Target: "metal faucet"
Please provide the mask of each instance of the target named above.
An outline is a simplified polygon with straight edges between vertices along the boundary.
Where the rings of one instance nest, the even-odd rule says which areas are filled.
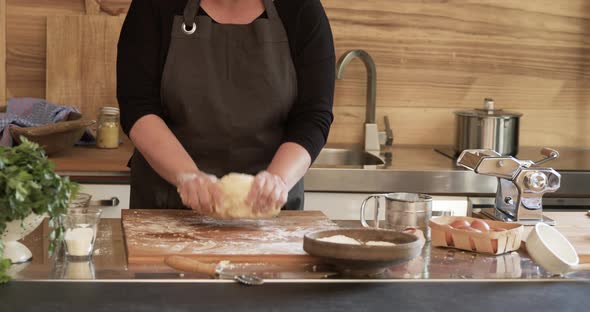
[[[377,75],[376,70],[376,66],[372,57],[365,50],[351,50],[341,56],[337,63],[337,79],[342,81],[345,68],[353,59],[358,58],[364,63],[367,73],[366,109],[365,132],[364,149],[368,152],[380,152],[380,141],[384,144],[391,145],[393,141],[393,133],[389,125],[389,120],[386,115],[385,118],[386,132],[379,133],[376,122],[376,81]]]

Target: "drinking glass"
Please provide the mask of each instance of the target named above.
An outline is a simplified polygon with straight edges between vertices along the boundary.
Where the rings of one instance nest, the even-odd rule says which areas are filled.
[[[61,215],[60,218],[64,231],[64,238],[66,255],[70,260],[87,261],[92,255],[101,213],[101,209],[95,208],[70,208],[67,213]]]

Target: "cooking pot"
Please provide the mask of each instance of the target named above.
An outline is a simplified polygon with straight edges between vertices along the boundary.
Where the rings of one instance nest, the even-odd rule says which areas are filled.
[[[483,109],[478,109],[455,112],[457,125],[455,147],[456,156],[466,149],[491,149],[503,155],[515,156],[518,152],[519,132],[519,122],[522,114],[495,108],[493,99],[485,98]]]

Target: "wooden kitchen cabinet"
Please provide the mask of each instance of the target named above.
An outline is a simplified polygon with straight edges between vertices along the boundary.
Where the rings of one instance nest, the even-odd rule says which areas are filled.
[[[81,192],[87,193],[92,195],[92,200],[91,204],[102,209],[102,218],[121,218],[121,209],[128,209],[130,201],[130,185],[102,184],[81,184]],[[96,205],[97,201],[110,200],[113,198],[117,198],[119,203],[115,206]]]
[[[320,210],[331,219],[336,220],[360,220],[360,207],[363,200],[371,194],[361,193],[342,193],[320,192],[306,192],[304,210]],[[433,211],[452,209],[454,216],[466,216],[468,213],[468,202],[467,197],[453,196],[433,196]],[[370,219],[374,212],[373,203],[367,206],[366,218]],[[381,219],[384,219],[384,215],[381,211]]]

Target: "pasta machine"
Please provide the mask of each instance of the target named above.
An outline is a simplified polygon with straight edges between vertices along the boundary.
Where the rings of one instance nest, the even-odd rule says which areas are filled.
[[[511,156],[504,156],[492,150],[482,149],[464,150],[457,159],[457,165],[473,171],[478,174],[497,177],[498,183],[494,208],[481,210],[483,214],[494,219],[507,222],[516,222],[527,225],[543,222],[552,225],[556,224],[553,220],[543,215],[543,209],[542,198],[545,193],[558,191],[561,181],[561,176],[555,169],[539,166],[542,164],[559,157],[559,153],[555,150],[548,148],[542,148],[541,153],[545,158],[539,161],[521,160]]]

